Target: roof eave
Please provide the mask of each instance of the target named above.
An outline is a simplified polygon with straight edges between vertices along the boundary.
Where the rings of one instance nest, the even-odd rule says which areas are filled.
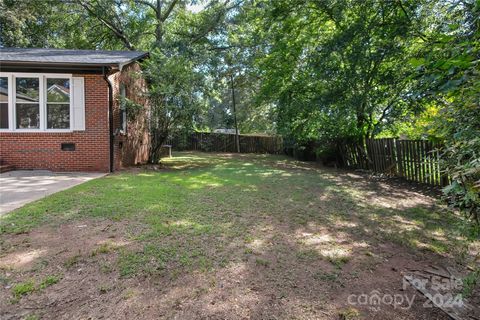
[[[140,62],[149,57],[149,52],[145,52],[145,53],[128,61],[123,63],[119,63],[118,66],[119,71],[122,71],[123,67],[124,67],[134,62]]]
[[[45,62],[23,61],[10,61],[12,60],[4,61],[0,61],[0,71],[4,71],[4,67],[8,67],[6,69],[18,68],[23,69],[33,69],[52,68],[66,70],[82,70],[95,71],[100,72],[106,67],[112,70],[117,70],[121,71],[123,68],[125,66],[135,62],[140,62],[149,57],[149,52],[145,52],[145,53],[139,56],[124,62],[112,63],[89,63],[87,62],[83,63],[75,62],[70,63],[62,62]]]
[[[119,65],[119,63],[92,63],[64,62],[46,62],[24,61],[10,61],[12,60],[2,61],[0,59],[0,67],[3,65],[23,65],[46,66],[77,66],[100,67],[114,67]]]
[[[117,64],[113,65],[97,64],[84,64],[46,63],[22,63],[14,62],[8,61],[10,62],[0,62],[0,72],[19,72],[42,73],[92,73],[96,74],[98,73],[102,73],[105,67],[110,69],[114,69],[119,68]]]

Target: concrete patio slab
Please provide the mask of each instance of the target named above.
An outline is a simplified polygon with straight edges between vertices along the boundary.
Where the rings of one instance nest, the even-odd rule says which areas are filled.
[[[12,171],[0,174],[0,216],[6,213],[22,206],[28,203],[42,198],[46,196],[72,187],[93,179],[107,175],[104,173],[55,173],[50,171],[40,170],[19,170],[17,171]]]

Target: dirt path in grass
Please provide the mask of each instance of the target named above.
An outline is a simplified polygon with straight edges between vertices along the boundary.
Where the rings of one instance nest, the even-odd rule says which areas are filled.
[[[152,171],[138,169],[117,174],[22,209],[0,223],[3,227],[0,239],[0,319],[449,319],[439,309],[431,307],[424,297],[402,281],[403,274],[412,269],[422,270],[432,265],[448,266],[464,275],[467,267],[478,264],[479,243],[466,240],[460,232],[460,220],[444,210],[434,197],[414,188],[371,178],[352,172],[337,171],[273,156],[182,153],[165,163],[166,170]],[[35,207],[49,207],[44,220],[28,227],[17,228],[31,215],[34,222]],[[470,302],[480,303],[478,285],[471,293]],[[112,192],[112,186],[126,193],[123,198]],[[383,298],[379,303],[372,303],[371,296]],[[114,199],[120,202],[119,207],[111,208]],[[79,203],[79,196],[86,198],[85,205]],[[75,216],[61,214],[74,210]]]

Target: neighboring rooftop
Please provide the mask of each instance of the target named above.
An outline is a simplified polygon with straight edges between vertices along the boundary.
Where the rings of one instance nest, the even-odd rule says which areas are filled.
[[[125,65],[135,61],[148,57],[148,52],[134,51],[118,51],[62,49],[36,48],[0,48],[0,67],[10,65],[39,65],[78,66],[84,66],[99,67],[104,66],[120,68]]]

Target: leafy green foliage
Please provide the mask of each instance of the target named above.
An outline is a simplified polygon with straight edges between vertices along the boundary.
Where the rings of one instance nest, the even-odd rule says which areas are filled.
[[[480,95],[480,76],[479,72],[480,50],[480,1],[471,1],[455,1],[437,9],[447,12],[430,35],[425,50],[424,58],[418,59],[414,62],[420,76],[420,86],[419,91],[423,92],[422,99],[428,102],[436,102],[439,107],[438,116],[434,118],[430,125],[446,144],[442,154],[443,167],[451,178],[452,182],[444,191],[449,198],[452,205],[458,207],[474,220],[480,223]]]
[[[480,138],[478,135],[470,140],[460,136],[455,139],[447,140],[447,144],[442,157],[445,168],[451,176],[452,180],[451,184],[444,189],[445,194],[450,198],[452,204],[459,207],[463,211],[471,218],[480,223]]]
[[[151,123],[152,140],[151,163],[157,163],[160,158],[159,150],[161,146],[166,140],[168,136],[192,124],[194,116],[200,108],[201,82],[201,77],[200,73],[195,71],[194,64],[190,59],[179,56],[168,57],[159,50],[156,50],[151,53],[151,57],[146,63],[145,73],[147,80],[150,84],[148,94],[151,107],[150,123]]]
[[[475,287],[480,280],[480,268],[477,268],[476,270],[472,272],[464,278],[463,279],[463,293],[466,297],[470,297],[472,294]]]
[[[15,298],[20,298],[20,297],[28,294],[36,290],[34,281],[33,280],[29,280],[31,281],[28,281],[20,283],[17,284],[12,287],[12,292]]]
[[[43,290],[57,283],[61,280],[61,277],[56,275],[49,275],[42,280],[37,286],[35,281],[31,279],[27,281],[18,283],[12,287],[12,293],[15,299],[17,300],[23,296],[24,296],[39,290]]]
[[[200,1],[178,0],[68,0],[22,1],[4,0],[0,3],[0,46],[88,48],[151,50],[151,57],[143,67],[150,87],[149,96],[152,108],[149,126],[153,137],[151,161],[156,163],[159,159],[158,150],[170,134],[180,131],[233,127],[232,84],[236,94],[237,118],[241,132],[263,131],[271,133],[277,131],[300,150],[314,145],[318,153],[328,154],[338,140],[353,139],[359,141],[367,137],[397,136],[434,139],[444,144],[443,165],[453,182],[445,191],[454,205],[459,207],[475,220],[479,215],[480,172],[479,47],[480,0],[445,1],[307,0],[210,0]],[[192,4],[203,5],[202,10],[194,12],[188,8]]]
[[[48,275],[39,285],[39,289],[45,289],[59,282],[62,279],[58,276],[54,275]]]
[[[258,28],[264,37],[264,54],[257,60],[263,77],[262,98],[277,104],[278,126],[283,134],[293,137],[299,145],[311,140],[330,141],[338,138],[351,137],[361,138],[374,135],[384,126],[391,122],[408,107],[406,103],[408,84],[406,76],[410,69],[406,63],[413,40],[410,31],[413,23],[396,2],[360,1],[310,1],[285,0],[281,1],[260,1],[258,12],[263,22]],[[416,4],[408,1],[405,5],[409,11],[414,11]]]
[[[5,0],[0,3],[0,45],[8,47],[44,47],[90,49],[100,48],[109,49],[121,49],[122,47],[116,39],[108,36],[109,32],[105,25],[90,17],[88,13],[79,5],[80,1],[49,0],[39,1],[25,1]],[[109,6],[104,12],[113,12],[113,6]]]

